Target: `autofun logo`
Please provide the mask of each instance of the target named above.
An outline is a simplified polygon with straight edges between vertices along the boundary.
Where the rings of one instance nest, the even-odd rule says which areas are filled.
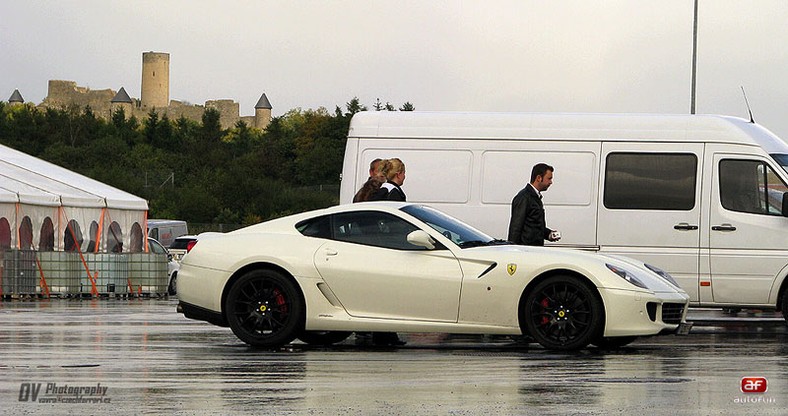
[[[742,377],[740,384],[740,388],[742,393],[750,394],[755,393],[761,394],[766,392],[768,388],[768,380],[764,377]]]
[[[93,404],[110,403],[111,399],[107,395],[108,387],[102,386],[100,382],[94,385],[84,386],[60,385],[56,383],[21,383],[18,398],[18,402],[47,403],[66,403]]]
[[[749,376],[751,377],[742,377],[739,384],[740,391],[744,394],[743,396],[734,398],[734,403],[741,404],[772,404],[776,403],[776,399],[765,394],[768,389],[768,380],[764,377],[757,376],[757,377]]]

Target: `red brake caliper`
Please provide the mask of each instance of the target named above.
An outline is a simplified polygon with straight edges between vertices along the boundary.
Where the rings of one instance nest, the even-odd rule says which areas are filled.
[[[544,298],[540,303],[541,306],[546,310],[549,306],[549,302],[547,298]],[[541,323],[542,325],[546,325],[549,323],[549,319],[546,315],[541,317]]]
[[[280,307],[279,310],[283,313],[287,313],[286,301],[284,295],[277,289],[275,289],[274,292],[275,300],[276,304]]]

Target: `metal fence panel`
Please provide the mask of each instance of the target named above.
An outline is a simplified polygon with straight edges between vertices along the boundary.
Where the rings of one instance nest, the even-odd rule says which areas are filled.
[[[93,295],[93,286],[84,267],[86,263],[95,279],[97,293],[101,295],[166,295],[168,282],[166,255],[150,253],[83,253],[85,264],[78,252],[41,252],[13,249],[0,251],[0,287],[3,296],[17,296],[46,294],[42,284],[42,275],[51,296]]]

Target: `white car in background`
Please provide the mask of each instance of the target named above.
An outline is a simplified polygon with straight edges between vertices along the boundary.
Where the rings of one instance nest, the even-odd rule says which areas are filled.
[[[174,239],[168,250],[173,257],[173,260],[179,263],[184,255],[188,253],[195,244],[198,238],[196,235],[184,235],[178,237]]]
[[[175,295],[177,292],[176,285],[177,273],[180,266],[178,262],[174,261],[173,257],[165,247],[156,239],[148,237],[149,252],[157,254],[163,254],[167,256],[168,264],[168,287],[167,291],[168,295]]]
[[[353,331],[434,332],[476,334],[529,335],[547,349],[574,350],[593,344],[608,347],[623,346],[638,337],[689,331],[685,319],[689,297],[666,272],[634,260],[565,249],[519,246],[495,239],[433,208],[420,204],[389,202],[370,202],[346,205],[284,217],[199,241],[181,263],[178,286],[179,310],[187,317],[230,327],[237,337],[252,346],[269,348],[284,345],[297,338],[309,343],[328,343],[341,341]]]

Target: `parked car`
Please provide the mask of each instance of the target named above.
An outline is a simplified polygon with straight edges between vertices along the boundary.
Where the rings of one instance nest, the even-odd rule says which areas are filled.
[[[155,239],[148,237],[149,252],[166,255],[168,260],[168,295],[176,295],[177,291],[176,286],[177,275],[180,264],[174,260],[173,257],[165,247],[160,242]]]
[[[340,342],[353,331],[427,332],[529,335],[546,348],[569,351],[590,345],[623,346],[637,337],[688,331],[685,318],[689,297],[666,272],[631,259],[558,248],[518,246],[493,238],[433,208],[419,204],[392,202],[370,202],[345,205],[284,217],[197,242],[183,261],[179,272],[179,310],[187,317],[229,327],[239,339],[255,347],[278,347],[297,338],[309,343]]]
[[[180,263],[183,256],[188,253],[191,248],[196,244],[198,237],[195,235],[186,235],[175,238],[169,247],[169,251],[173,258],[176,262]]]

